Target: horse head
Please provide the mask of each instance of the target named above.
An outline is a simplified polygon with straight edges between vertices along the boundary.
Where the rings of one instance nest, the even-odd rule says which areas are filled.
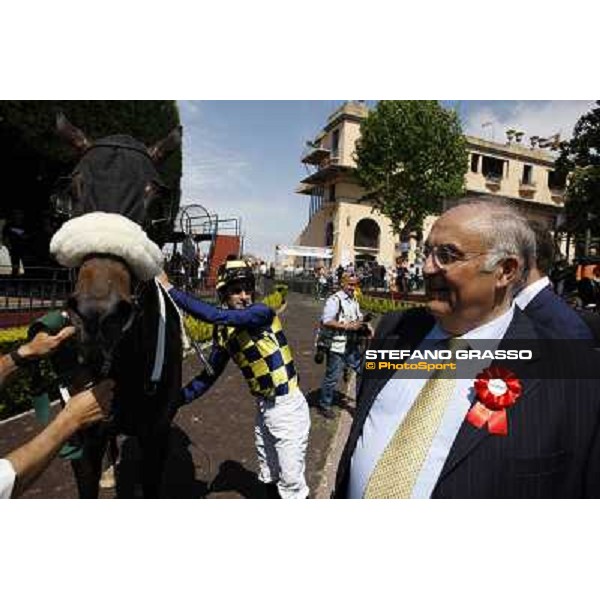
[[[152,224],[152,205],[164,189],[155,167],[181,143],[181,129],[176,127],[164,140],[148,147],[128,135],[115,135],[92,141],[79,129],[70,124],[64,116],[59,115],[57,125],[59,133],[73,145],[80,155],[79,162],[67,180],[66,193],[61,197],[62,215],[69,217],[51,239],[50,251],[62,266],[79,269],[73,294],[67,299],[67,310],[77,332],[82,384],[109,375],[116,380],[113,427],[120,432],[139,437],[142,459],[142,483],[146,497],[158,497],[168,447],[169,425],[178,405],[181,385],[181,348],[180,325],[175,309],[167,304],[152,280],[162,269],[163,257],[161,249],[147,235],[143,228]],[[81,463],[73,460],[80,496],[97,497],[103,451],[106,445],[106,431],[87,431]]]
[[[132,290],[134,277],[129,268],[120,258],[106,255],[91,255],[82,261],[74,291],[67,300],[67,308],[72,324],[76,327],[80,350],[81,360],[95,372],[106,374],[112,363],[115,349],[133,322],[137,310],[136,299]]]
[[[62,210],[69,218],[96,211],[119,213],[144,226],[152,225],[153,207],[157,207],[157,201],[169,193],[169,189],[161,180],[157,168],[167,156],[181,146],[181,126],[176,127],[163,139],[149,146],[128,135],[113,135],[92,141],[82,130],[71,124],[63,114],[58,114],[56,125],[58,134],[76,150],[80,160],[69,177],[65,177],[57,198]]]
[[[62,113],[57,118],[57,132],[78,152],[79,161],[69,177],[62,203],[69,220],[63,227],[66,231],[57,234],[50,247],[61,264],[80,267],[74,292],[67,302],[67,307],[78,332],[83,362],[106,371],[109,367],[116,347],[135,316],[135,282],[148,280],[156,274],[156,266],[162,264],[162,253],[146,236],[142,228],[151,225],[152,205],[168,190],[161,180],[156,167],[181,144],[181,127],[176,127],[161,141],[148,146],[128,135],[119,134],[92,140],[80,129],[71,124]]]

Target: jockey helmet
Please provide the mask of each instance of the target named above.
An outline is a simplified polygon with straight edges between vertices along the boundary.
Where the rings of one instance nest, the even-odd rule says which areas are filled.
[[[216,289],[221,297],[226,296],[230,287],[234,284],[246,284],[248,292],[254,292],[255,284],[255,279],[251,265],[247,262],[240,259],[230,259],[219,267],[217,275]]]

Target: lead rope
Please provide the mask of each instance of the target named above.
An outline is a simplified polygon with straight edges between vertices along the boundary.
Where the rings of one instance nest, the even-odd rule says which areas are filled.
[[[161,283],[156,280],[155,281],[158,287],[169,300],[179,318],[182,341],[182,346],[185,352],[186,351],[191,348],[193,348],[200,362],[204,367],[207,373],[210,377],[214,376],[214,370],[205,356],[198,342],[194,340],[190,333],[179,308],[175,302],[164,288]]]
[[[151,382],[155,384],[160,381],[164,364],[166,328],[166,307],[164,297],[165,291],[161,284],[155,279],[154,281],[156,286],[159,304],[158,327],[158,332],[156,350],[153,370],[151,376]]]

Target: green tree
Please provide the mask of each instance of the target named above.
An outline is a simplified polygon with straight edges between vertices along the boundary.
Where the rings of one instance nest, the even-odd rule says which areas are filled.
[[[445,109],[436,101],[380,101],[361,125],[361,137],[356,148],[357,168],[357,177],[366,191],[365,199],[369,199],[378,211],[390,218],[396,233],[419,230],[426,216],[441,212],[443,200],[457,197],[462,194],[468,158],[458,116],[454,111]]]
[[[595,237],[600,236],[600,101],[596,101],[597,107],[580,117],[574,129],[572,140],[561,143],[561,153],[556,162],[557,173],[567,178],[565,213],[566,218],[565,229],[577,237],[585,236],[589,229],[590,235]]]

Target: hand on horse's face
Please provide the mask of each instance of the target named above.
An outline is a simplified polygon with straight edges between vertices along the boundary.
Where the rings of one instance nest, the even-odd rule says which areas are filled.
[[[25,358],[38,359],[42,358],[56,351],[63,342],[74,335],[76,331],[75,327],[71,326],[67,326],[60,331],[55,335],[51,335],[46,332],[40,332],[29,342],[20,347],[20,354]]]
[[[111,409],[111,405],[114,395],[115,381],[107,379],[100,382],[90,389],[81,392],[72,397],[63,410],[69,416],[74,419],[78,429],[87,427],[109,416]]]

